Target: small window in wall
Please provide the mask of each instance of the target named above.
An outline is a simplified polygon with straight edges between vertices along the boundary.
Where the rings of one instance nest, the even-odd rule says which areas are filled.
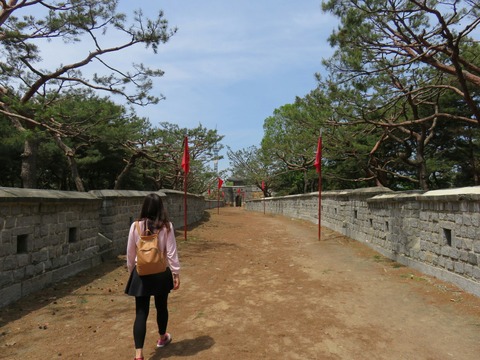
[[[337,208],[335,208],[334,210],[335,216],[337,213]]]
[[[385,228],[388,233],[389,230],[389,223],[387,220],[385,223]]]
[[[373,219],[370,218],[369,220],[370,226],[371,227],[373,228]]]
[[[354,219],[357,219],[358,217],[358,210],[354,210]]]
[[[69,243],[73,243],[77,241],[77,228],[75,227],[73,227],[68,229],[68,241]]]
[[[445,228],[443,229],[445,241],[448,246],[452,246],[452,233],[451,229],[447,229]]]
[[[28,235],[24,234],[22,235],[18,235],[17,238],[17,254],[21,254],[29,252],[28,251]]]

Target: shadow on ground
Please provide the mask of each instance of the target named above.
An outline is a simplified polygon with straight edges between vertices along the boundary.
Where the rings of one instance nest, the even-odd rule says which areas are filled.
[[[147,358],[151,360],[156,360],[164,358],[175,356],[183,356],[187,357],[196,355],[203,351],[207,350],[212,347],[215,343],[214,339],[208,335],[204,335],[191,339],[184,339],[177,342],[173,342],[166,347],[161,349],[156,350],[155,353],[152,354]]]
[[[76,290],[89,284],[93,281],[104,276],[114,270],[125,265],[125,259],[118,257],[104,258],[102,263],[96,267],[85,270],[71,277],[49,286],[37,292],[28,295],[20,299],[14,303],[0,309],[0,327],[4,326],[10,322],[21,318],[31,312],[34,312],[67,296],[71,296]]]

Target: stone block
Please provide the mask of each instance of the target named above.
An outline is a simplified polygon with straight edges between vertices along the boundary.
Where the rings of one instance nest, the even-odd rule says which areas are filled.
[[[55,269],[62,267],[68,264],[68,261],[66,256],[60,256],[56,257],[51,260],[52,264],[52,268]]]
[[[35,266],[30,264],[25,267],[25,277],[28,278],[33,277],[35,274]]]
[[[43,224],[39,226],[39,236],[42,237],[47,237],[49,234],[49,224],[47,223],[43,223]]]
[[[45,263],[44,262],[40,262],[42,263],[34,264],[34,276],[37,276],[45,273],[46,271]]]
[[[5,257],[14,253],[14,246],[10,243],[4,242],[6,243],[0,243],[0,259]],[[1,266],[0,269],[1,271]]]
[[[464,274],[464,263],[462,262],[454,262],[454,268],[453,268],[455,273],[462,275]]]
[[[3,288],[0,289],[0,307],[4,307],[18,300],[22,297],[22,290],[21,292],[22,287],[20,283],[18,283],[7,287]]]
[[[24,253],[26,254],[18,254],[17,257],[17,266],[19,267],[23,267],[27,266],[30,262],[30,254]]]
[[[468,251],[460,250],[458,252],[458,259],[463,262],[468,262],[469,257],[469,253]]]
[[[449,250],[449,254],[450,258],[451,258],[455,260],[459,260],[460,254],[459,256],[459,252],[458,250],[454,248],[450,248]]]
[[[464,215],[462,217],[462,221],[463,225],[468,227],[471,226],[472,226],[472,219],[469,215],[464,213]]]
[[[13,276],[14,282],[19,282],[25,279],[25,267],[21,268],[19,268],[13,271]]]
[[[472,211],[472,213],[470,215],[470,219],[472,226],[477,228],[480,227],[480,214],[478,212]]]
[[[476,237],[477,229],[475,227],[471,226],[465,229],[465,233],[464,237],[470,239],[475,239]]]
[[[477,265],[479,264],[478,260],[479,262],[480,255],[479,255],[472,253],[468,253],[468,260],[467,260],[469,264],[473,265]]]
[[[52,275],[51,271],[46,273],[42,274],[23,281],[22,284],[22,296],[24,296],[40,290],[51,284],[52,284]]]
[[[449,223],[454,223],[455,221],[455,214],[454,214],[450,212],[449,211],[446,215],[446,221],[451,222]]]
[[[2,271],[6,271],[13,270],[17,268],[17,260],[16,255],[9,255],[3,258]]]
[[[92,259],[87,259],[89,260],[80,261],[73,263],[71,263],[59,269],[56,269],[49,272],[52,276],[53,281],[56,282],[70,277],[82,271],[92,268]]]
[[[469,264],[464,264],[464,274],[469,277],[473,277],[473,269],[475,267]]]
[[[7,286],[8,285],[12,284],[14,280],[13,275],[13,271],[4,271],[0,272],[0,288],[3,288]]]
[[[6,230],[10,230],[14,228],[15,227],[15,223],[16,221],[15,217],[6,217],[4,221],[3,222],[3,227],[2,232]]]
[[[480,254],[480,238],[476,238],[473,242],[473,250],[475,253]]]
[[[473,242],[472,238],[468,238],[463,240],[463,250],[468,251],[472,251],[473,249]]]
[[[35,265],[39,263],[44,262],[48,259],[48,251],[47,249],[43,249],[43,250],[31,253],[31,263]]]
[[[445,268],[450,271],[453,271],[454,269],[454,264],[452,260],[448,259],[446,259],[445,262]]]
[[[480,268],[478,267],[474,267],[473,270],[473,278],[479,281],[480,281]]]
[[[447,246],[442,246],[441,249],[440,253],[441,255],[446,257],[450,257],[450,253],[451,247],[446,245]]]

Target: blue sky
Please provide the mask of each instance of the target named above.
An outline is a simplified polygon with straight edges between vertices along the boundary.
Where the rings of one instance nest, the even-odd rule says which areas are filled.
[[[254,145],[258,147],[263,136],[263,124],[265,119],[273,114],[275,109],[294,101],[296,96],[304,96],[316,87],[315,73],[323,71],[321,61],[334,53],[326,41],[338,22],[331,16],[321,12],[321,0],[249,0],[237,1],[215,0],[119,0],[119,10],[126,13],[129,18],[133,18],[133,10],[141,8],[147,17],[154,17],[162,9],[171,27],[177,27],[178,31],[167,43],[160,46],[157,54],[140,47],[127,49],[109,59],[110,65],[127,70],[133,62],[164,70],[164,76],[155,80],[154,93],[163,95],[167,98],[156,105],[135,108],[138,115],[146,117],[155,125],[164,121],[188,128],[196,127],[200,123],[208,129],[217,129],[218,133],[225,136],[222,143],[235,151]],[[51,42],[42,44],[42,59],[48,64],[68,63],[82,58],[95,45],[87,38],[67,49],[66,44]],[[221,153],[225,158],[218,163],[219,171],[230,166],[225,149]],[[116,43],[115,33],[111,32],[102,42]],[[85,73],[95,71],[95,63],[81,70]],[[120,103],[122,99],[115,97],[111,99]]]
[[[188,0],[136,1],[120,0],[120,6],[123,11],[141,7],[146,15],[153,14],[162,9],[170,25],[178,27],[178,31],[167,44],[161,46],[156,56],[146,54],[142,62],[155,65],[165,71],[165,76],[155,81],[155,90],[167,97],[157,105],[137,109],[138,114],[149,118],[153,125],[163,120],[184,127],[196,127],[199,123],[210,129],[216,129],[225,137],[222,143],[236,150],[259,144],[262,138],[264,120],[271,115],[275,109],[285,104],[293,102],[296,96],[303,96],[316,87],[315,72],[322,72],[321,59],[331,55],[332,51],[326,39],[335,27],[335,19],[321,11],[321,2],[317,0],[250,0],[238,1],[212,0]],[[219,169],[230,167],[227,156],[219,164]]]

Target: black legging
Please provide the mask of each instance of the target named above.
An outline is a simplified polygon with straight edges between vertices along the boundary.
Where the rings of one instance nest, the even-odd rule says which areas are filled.
[[[143,348],[146,334],[146,327],[150,306],[150,296],[142,296],[138,297],[135,297],[136,303],[136,315],[133,328],[135,347],[137,349]],[[167,306],[168,292],[167,294],[157,295],[154,296],[156,310],[157,312],[157,322],[159,335],[165,335],[168,322],[168,310]]]

